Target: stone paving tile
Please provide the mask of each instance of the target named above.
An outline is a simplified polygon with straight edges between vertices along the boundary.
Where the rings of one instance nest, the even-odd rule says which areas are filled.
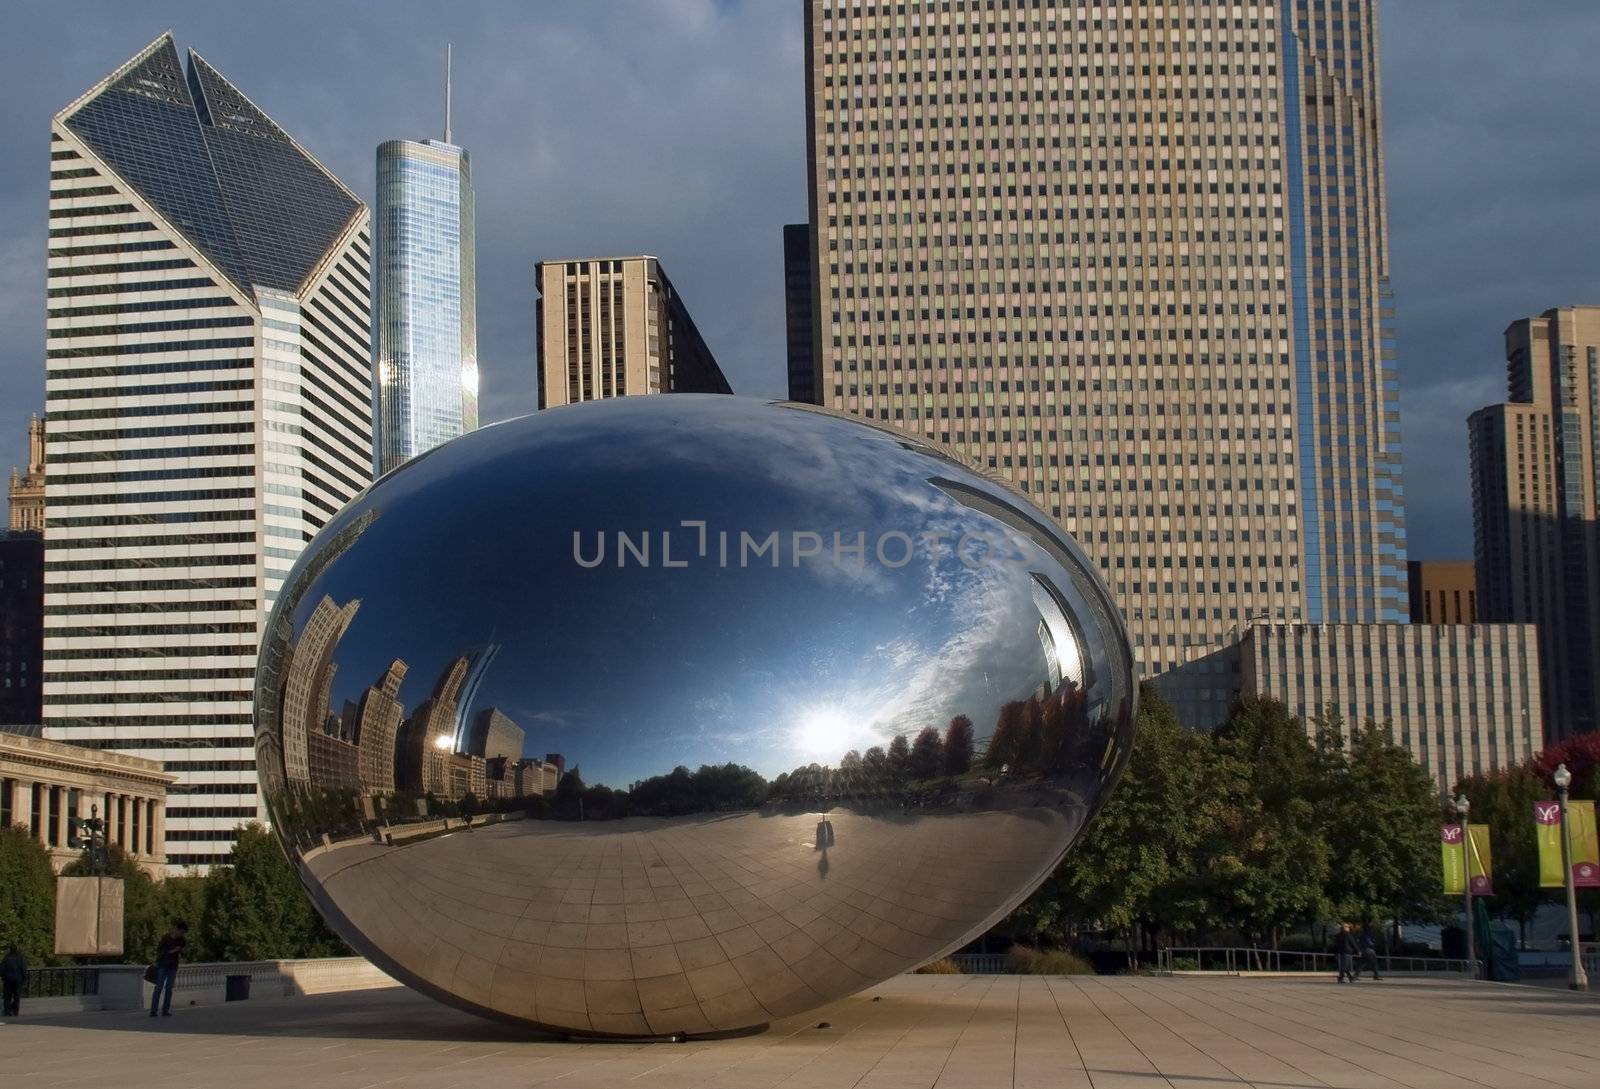
[[[233,1089],[569,1089],[1304,1089],[1595,1089],[1600,1086],[1600,1001],[1551,990],[1404,978],[1350,987],[1310,978],[906,976],[806,1015],[781,1020],[761,1035],[680,1044],[564,1041],[462,1014],[400,988],[183,1010],[170,1020],[152,1021],[142,1014],[108,1013],[25,1019],[0,1026],[0,1066],[6,1086]]]

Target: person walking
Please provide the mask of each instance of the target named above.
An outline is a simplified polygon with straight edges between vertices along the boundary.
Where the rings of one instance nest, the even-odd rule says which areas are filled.
[[[19,1017],[21,992],[26,980],[27,963],[18,943],[12,943],[8,952],[0,963],[0,983],[3,983],[3,1016],[8,1017]]]
[[[1357,974],[1359,979],[1359,972],[1370,969],[1373,981],[1379,981],[1377,944],[1370,927],[1366,927],[1363,931],[1359,944],[1360,948],[1361,959]]]
[[[180,918],[159,941],[155,969],[154,987],[149,1016],[156,1017],[159,1011],[162,1016],[170,1016],[170,1005],[181,956],[186,945],[187,923]]]
[[[1355,965],[1355,957],[1358,951],[1358,946],[1351,924],[1343,923],[1335,940],[1335,951],[1338,969],[1338,982],[1342,984],[1348,980],[1352,982],[1357,981]]]

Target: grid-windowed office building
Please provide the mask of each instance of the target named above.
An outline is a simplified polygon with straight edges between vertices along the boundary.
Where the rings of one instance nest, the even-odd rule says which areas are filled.
[[[468,153],[450,142],[447,134],[445,141],[387,141],[378,147],[375,240],[376,282],[376,413],[375,422],[376,470],[380,474],[477,426],[479,377],[477,354],[473,188]]]
[[[616,396],[671,392],[728,393],[733,392],[679,295],[654,256],[639,256],[542,261],[536,266],[539,409]]]
[[[1557,308],[1514,322],[1505,332],[1508,402],[1479,409],[1469,417],[1478,607],[1484,620],[1530,622],[1538,626],[1551,741],[1600,727],[1600,528],[1596,528],[1600,489],[1600,305]]]
[[[48,240],[47,415],[44,727],[49,738],[156,759],[177,776],[165,815],[166,863],[204,866],[226,855],[237,824],[261,815],[253,759],[252,682],[265,616],[298,553],[319,527],[370,480],[372,464],[368,213],[362,202],[211,66],[191,51],[185,67],[170,35],[163,35],[57,115],[52,124]]]
[[[815,384],[819,403],[924,432],[1011,478],[1096,556],[1126,615],[1143,673],[1157,675],[1232,639],[1254,618],[1312,622],[1404,621],[1407,614],[1395,364],[1391,353],[1376,16],[1370,1],[1121,3],[915,0],[809,0],[805,18]]]

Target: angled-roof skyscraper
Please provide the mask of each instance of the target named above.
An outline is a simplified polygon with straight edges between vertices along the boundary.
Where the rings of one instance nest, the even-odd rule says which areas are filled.
[[[56,116],[51,131],[46,408],[51,440],[46,476],[47,531],[44,716],[48,737],[160,759],[179,776],[165,821],[169,865],[205,865],[226,856],[237,823],[260,815],[253,759],[252,680],[265,615],[306,540],[370,479],[372,462],[368,211],[362,201],[209,64],[191,51],[186,66],[165,33]]]

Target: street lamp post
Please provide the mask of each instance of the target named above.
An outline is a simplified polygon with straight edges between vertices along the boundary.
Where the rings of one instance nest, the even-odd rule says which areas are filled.
[[[1469,973],[1473,979],[1477,979],[1477,964],[1473,908],[1469,814],[1471,801],[1463,794],[1456,798],[1454,804],[1460,818],[1462,836],[1465,920],[1466,947]]]
[[[1573,777],[1563,763],[1554,771],[1553,780],[1558,792],[1560,809],[1562,840],[1562,860],[1567,903],[1572,954],[1569,975],[1569,989],[1587,991],[1588,981],[1582,961],[1582,948],[1579,935],[1570,828],[1568,817],[1568,791]]]

